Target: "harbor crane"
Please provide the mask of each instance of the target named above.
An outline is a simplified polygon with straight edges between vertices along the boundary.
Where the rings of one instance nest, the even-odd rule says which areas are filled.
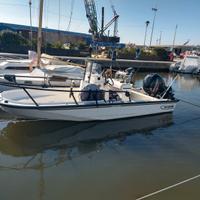
[[[117,37],[118,33],[118,23],[119,15],[118,15],[114,6],[111,0],[110,0],[111,6],[114,16],[114,18],[116,18],[115,22],[114,23],[114,34],[113,32],[114,37]]]
[[[92,34],[94,43],[102,43],[108,47],[110,42],[113,45],[117,43],[119,43],[120,39],[117,35],[118,31],[117,29],[118,27],[118,20],[119,16],[116,11],[113,5],[111,6],[114,14],[114,16],[104,27],[104,6],[102,9],[102,17],[101,28],[98,27],[98,22],[97,13],[96,9],[95,0],[84,0],[86,13],[86,16],[88,20],[90,27],[90,28],[89,32]],[[113,23],[114,25],[114,32],[113,36],[106,35],[105,32]]]

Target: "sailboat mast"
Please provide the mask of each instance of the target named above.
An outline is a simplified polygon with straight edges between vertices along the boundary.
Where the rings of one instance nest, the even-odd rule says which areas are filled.
[[[30,35],[31,47],[31,51],[33,48],[33,33],[32,20],[32,0],[29,0],[29,7],[30,21]]]
[[[43,12],[44,0],[40,0],[40,5],[39,9],[40,7],[39,16],[39,21],[38,32],[37,47],[37,55],[38,53],[37,62],[37,67],[40,67],[41,61],[41,54],[42,38],[42,28]]]

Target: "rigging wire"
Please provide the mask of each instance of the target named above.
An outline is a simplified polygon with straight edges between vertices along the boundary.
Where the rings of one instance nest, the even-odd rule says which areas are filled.
[[[5,7],[3,6],[8,6],[17,7],[15,6],[24,7],[29,7],[29,5],[14,3],[0,3],[0,6]],[[37,14],[39,7],[34,5],[35,3],[35,1],[32,1],[33,6],[32,7],[32,11],[33,9],[35,13],[32,14],[36,15],[37,15]],[[52,15],[58,16],[59,13],[52,10],[51,11],[50,9],[48,13]],[[69,17],[67,15],[63,14],[60,13],[60,16],[63,17]]]
[[[46,26],[48,29],[49,19],[49,14],[48,16],[49,12],[49,0],[46,0]]]
[[[48,29],[49,18],[48,13],[49,15],[49,0],[46,0],[46,6],[45,21],[45,28]],[[48,33],[46,29],[45,33],[44,42],[45,45],[44,46],[45,53],[47,53],[47,39]]]
[[[58,30],[60,30],[61,20],[61,0],[59,0],[58,7]]]
[[[70,29],[72,20],[74,9],[75,0],[71,0],[71,8],[70,13],[69,22],[67,27],[67,31],[71,30]],[[67,0],[67,1],[68,1],[69,0]]]
[[[2,2],[1,1],[0,6],[5,6],[3,5],[10,6],[16,6],[27,7],[29,6],[25,4],[13,3],[8,3]]]

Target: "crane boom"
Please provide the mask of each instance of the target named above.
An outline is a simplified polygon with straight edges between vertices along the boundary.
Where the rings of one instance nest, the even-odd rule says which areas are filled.
[[[99,22],[98,24],[97,12],[96,9],[95,0],[84,0],[85,8],[86,12],[86,16],[88,20],[90,27],[90,28],[89,32],[92,33],[93,39],[93,45],[96,46],[100,46],[104,45],[111,46],[115,45],[114,46],[118,43],[119,43],[120,39],[121,38],[117,37],[117,24],[119,16],[116,11],[112,3],[112,8],[114,15],[114,16],[104,27],[104,8],[102,8],[102,26],[100,29],[98,26]],[[112,36],[107,36],[105,33],[105,32],[114,22],[114,35]]]
[[[97,15],[96,8],[94,0],[84,0],[86,12],[86,15],[88,19],[90,27],[90,31],[88,31],[92,33],[94,37],[97,37],[98,35],[99,30],[98,29],[98,24]]]
[[[116,23],[116,22],[119,17],[119,15],[117,15],[113,17],[114,18],[110,20],[112,21],[108,22],[108,25],[107,23],[103,29],[103,33],[104,32],[114,23]],[[118,31],[114,30],[115,33]],[[114,36],[116,36],[115,34]],[[116,25],[117,24],[115,24],[115,25]],[[116,30],[116,27],[115,28]]]

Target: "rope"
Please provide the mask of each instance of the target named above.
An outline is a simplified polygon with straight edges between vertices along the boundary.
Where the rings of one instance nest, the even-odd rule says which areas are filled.
[[[176,187],[182,185],[186,183],[194,180],[200,178],[200,174],[196,176],[183,181],[178,183],[162,189],[158,191],[152,193],[136,199],[137,200],[141,200],[146,199],[150,197],[154,196],[160,193]]]
[[[75,0],[71,0],[71,8],[69,21],[67,29],[67,31],[69,31],[71,26],[72,19],[74,8]]]
[[[191,105],[195,107],[200,108],[200,105],[195,104],[185,100],[181,99],[179,100],[187,104]]]

